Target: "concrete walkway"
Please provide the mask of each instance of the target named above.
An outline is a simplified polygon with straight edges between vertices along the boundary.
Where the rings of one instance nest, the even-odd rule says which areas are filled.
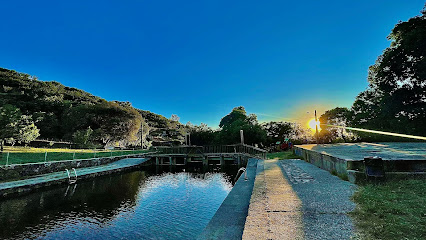
[[[349,239],[354,236],[354,228],[352,222],[347,213],[353,210],[356,205],[349,200],[355,189],[355,185],[340,179],[323,170],[301,160],[266,160],[263,165],[259,160],[257,173],[243,235],[243,239]]]
[[[16,193],[26,192],[39,187],[62,183],[68,181],[68,176],[66,171],[60,171],[62,172],[57,172],[35,176],[27,179],[0,183],[0,197],[2,197]],[[95,175],[101,175],[134,167],[139,165],[148,160],[144,158],[127,158],[129,159],[124,159],[104,165],[98,166],[93,167],[81,168],[76,169],[77,174],[79,179],[86,178]],[[74,176],[74,172],[69,169],[72,177]]]

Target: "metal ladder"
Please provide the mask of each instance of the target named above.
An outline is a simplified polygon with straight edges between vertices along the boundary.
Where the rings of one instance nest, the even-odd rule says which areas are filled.
[[[75,168],[72,168],[73,172],[74,170],[74,176],[75,174],[74,178],[71,177],[70,172],[68,169],[65,169],[67,173],[69,181],[69,184],[73,184],[77,182],[77,177],[78,179],[77,173]]]
[[[234,182],[236,182],[242,174],[243,172],[244,174],[244,180],[246,181],[248,180],[247,175],[246,168],[242,167],[238,170],[238,171],[236,176],[234,180]]]

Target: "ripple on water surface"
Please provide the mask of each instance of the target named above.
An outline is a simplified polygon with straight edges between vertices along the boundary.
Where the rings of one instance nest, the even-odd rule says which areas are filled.
[[[223,173],[208,173],[204,174],[184,173],[166,173],[161,175],[149,176],[143,171],[128,173],[95,179],[69,186],[46,190],[18,198],[0,201],[0,238],[9,239],[21,239],[25,238],[36,239],[193,239],[202,231],[231,190],[232,185]]]

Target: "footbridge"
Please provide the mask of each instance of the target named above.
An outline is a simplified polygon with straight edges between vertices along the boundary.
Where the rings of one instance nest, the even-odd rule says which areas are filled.
[[[250,158],[255,158],[266,159],[266,151],[256,147],[244,144],[237,144],[233,145],[217,145],[195,146],[186,146],[188,145],[171,147],[154,147],[155,152],[145,155],[155,160],[155,165],[186,165],[189,163],[201,163],[205,166],[210,165],[219,165],[231,164],[240,165],[245,163]]]

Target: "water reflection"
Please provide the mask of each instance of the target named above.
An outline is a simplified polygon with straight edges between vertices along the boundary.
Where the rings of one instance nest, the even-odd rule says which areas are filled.
[[[194,239],[207,224],[231,189],[232,185],[224,173],[195,173],[183,172],[171,173],[159,168],[155,171],[138,171],[98,178],[72,185],[58,187],[38,192],[22,197],[0,201],[0,238],[7,239],[117,239]]]

